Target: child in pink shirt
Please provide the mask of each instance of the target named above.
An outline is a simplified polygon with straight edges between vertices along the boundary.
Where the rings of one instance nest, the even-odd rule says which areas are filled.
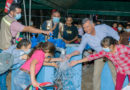
[[[47,57],[50,56],[52,56],[53,55],[55,51],[55,47],[54,44],[53,44],[49,42],[42,43],[42,42],[38,44],[31,52],[28,56],[29,56],[29,59],[22,65],[20,69],[20,73],[18,73],[17,78],[18,78],[18,82],[22,83],[18,85],[17,86],[16,90],[25,90],[25,87],[26,89],[28,85],[31,84],[35,87],[38,87],[39,85],[39,84],[36,80],[36,76],[37,74],[40,70],[43,64],[44,65],[56,66],[54,67],[58,66],[54,63],[49,63],[49,61],[60,61],[61,59],[59,58],[55,59],[57,58],[53,59]]]
[[[117,73],[116,84],[115,90],[121,90],[123,83],[125,79],[126,75],[128,75],[129,79],[130,82],[130,48],[126,46],[119,44],[121,45],[117,45],[117,41],[111,37],[106,37],[102,40],[101,44],[103,48],[103,50],[98,53],[90,55],[85,58],[81,60],[75,61],[73,61],[69,64],[72,66],[76,65],[76,64],[84,62],[89,61],[95,60],[102,57],[107,57],[109,61],[110,60],[111,60],[115,66],[116,68]]]

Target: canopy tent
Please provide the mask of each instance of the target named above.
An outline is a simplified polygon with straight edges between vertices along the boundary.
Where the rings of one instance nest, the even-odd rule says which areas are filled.
[[[39,2],[43,4],[47,4],[46,5],[58,8],[66,9],[69,12],[67,13],[87,14],[92,14],[107,15],[123,16],[130,16],[130,0],[32,0],[35,2],[39,3]]]
[[[63,10],[69,12],[67,13],[83,14],[90,14],[107,15],[124,16],[130,16],[130,0],[32,0],[32,9],[50,9],[54,8]],[[3,7],[4,7],[5,3],[5,0],[1,0],[0,6]],[[29,4],[29,0],[26,0],[26,8],[30,7],[28,6]]]

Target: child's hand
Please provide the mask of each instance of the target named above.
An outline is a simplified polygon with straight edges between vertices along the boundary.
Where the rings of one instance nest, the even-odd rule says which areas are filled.
[[[70,67],[71,65],[71,67],[76,65],[77,63],[78,65],[78,61],[71,61],[69,65]]]
[[[27,60],[28,59],[28,55],[26,54],[22,56],[23,61],[24,60]]]
[[[62,58],[58,58],[58,62],[59,60],[60,62],[64,60]]]
[[[72,57],[69,53],[67,56],[66,54],[66,58],[69,59]]]
[[[40,84],[36,81],[33,81],[32,84],[34,87],[39,87]]]
[[[52,63],[52,67],[53,66],[56,68],[58,68],[58,65],[56,63]]]
[[[128,85],[130,86],[130,82]]]

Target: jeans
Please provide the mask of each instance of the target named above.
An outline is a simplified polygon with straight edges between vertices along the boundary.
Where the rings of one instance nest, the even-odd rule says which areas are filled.
[[[6,78],[8,74],[8,72],[4,72],[6,73],[0,74],[0,90],[7,90],[6,82]],[[0,54],[2,52],[1,48],[0,50]]]
[[[14,81],[13,79],[14,83],[14,87],[15,85],[14,90],[24,90],[28,87],[27,86],[31,84],[30,75],[27,73],[20,70],[19,70],[15,76],[14,77]]]

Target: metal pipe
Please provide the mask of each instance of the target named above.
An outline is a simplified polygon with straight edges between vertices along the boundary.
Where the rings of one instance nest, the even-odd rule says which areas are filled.
[[[64,57],[66,53],[65,49],[57,47],[56,50],[57,51],[61,52],[61,53],[60,57],[64,55]]]
[[[31,23],[31,6],[32,2],[31,4],[32,0],[29,0],[29,26]],[[28,33],[28,38],[30,41],[30,33]]]
[[[25,0],[23,0],[24,12],[25,25],[27,26],[27,18],[26,11]],[[24,39],[26,36],[26,34],[24,34]]]
[[[77,47],[81,44],[66,44],[66,47]]]

